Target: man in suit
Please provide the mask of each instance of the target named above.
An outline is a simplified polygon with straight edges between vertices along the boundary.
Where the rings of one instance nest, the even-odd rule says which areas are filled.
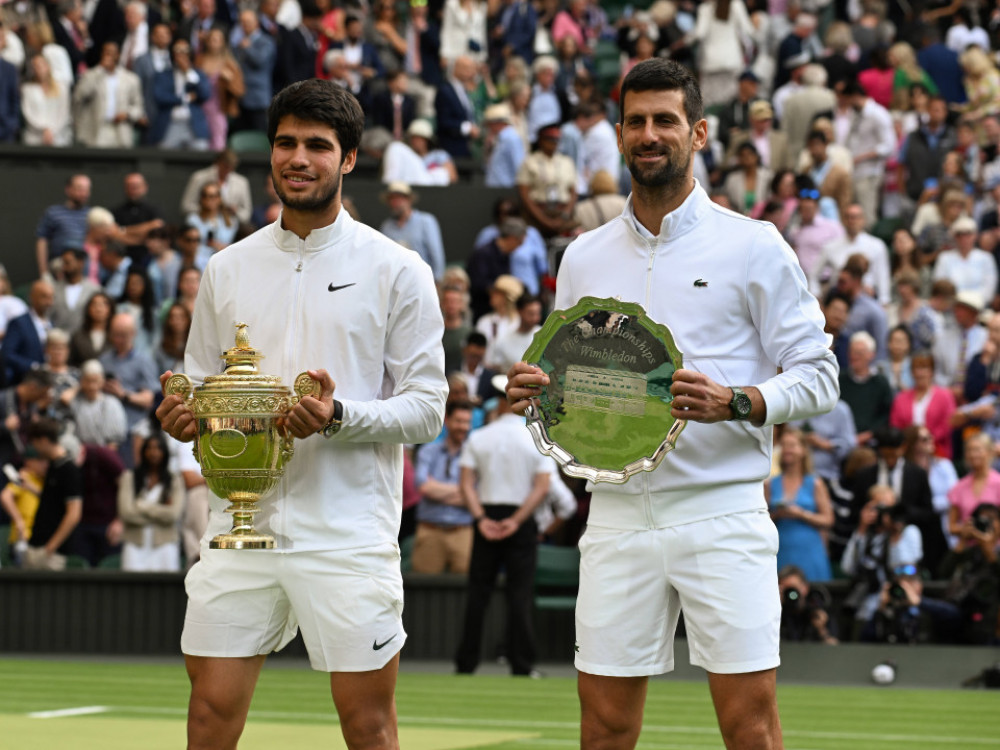
[[[249,182],[246,177],[236,172],[239,162],[237,154],[229,148],[218,153],[212,165],[193,173],[189,179],[184,191],[181,202],[181,210],[185,215],[199,210],[199,199],[203,187],[209,183],[218,183],[221,187],[222,200],[224,205],[235,213],[241,222],[249,222],[253,211],[253,205]]]
[[[395,140],[401,140],[406,133],[417,114],[417,105],[416,98],[408,93],[409,77],[403,69],[397,69],[388,73],[386,77],[387,88],[373,97],[371,109],[372,123],[375,127],[383,127],[392,134]]]
[[[273,88],[276,93],[289,84],[314,77],[323,15],[314,2],[305,2],[302,6],[302,22],[295,29],[288,29],[280,25],[276,25],[278,36],[278,57],[273,76]],[[262,12],[265,7],[262,3]]]
[[[810,64],[805,66],[801,78],[802,87],[789,95],[785,102],[781,130],[785,133],[790,153],[794,160],[806,144],[806,138],[815,117],[822,112],[832,111],[836,106],[836,96],[827,86],[827,70],[820,64]]]
[[[85,73],[80,79],[73,94],[74,116],[77,140],[84,145],[93,147],[132,148],[135,143],[135,127],[147,125],[141,83],[137,75],[119,66],[119,48],[116,42],[107,42],[103,46],[99,65]]]
[[[157,108],[156,118],[150,128],[149,141],[164,148],[187,148],[193,150],[207,150],[210,136],[208,122],[203,107],[204,102],[211,97],[211,85],[206,75],[193,66],[190,46],[186,39],[177,38],[171,46],[171,66],[156,74],[153,79],[153,93]]]
[[[200,51],[209,31],[215,26],[219,26],[227,33],[234,20],[228,17],[227,6],[223,1],[222,8],[218,8],[215,0],[197,0],[195,12],[181,20],[177,30],[177,37],[187,40],[191,46],[192,54],[195,55]],[[224,12],[226,17],[218,18],[220,11]]]
[[[267,109],[272,98],[273,90],[272,79],[277,56],[277,46],[274,40],[262,31],[257,13],[251,10],[244,10],[240,15],[240,25],[244,36],[233,51],[243,73],[246,92],[240,101],[240,115],[231,123],[230,132],[246,130],[267,131]]]
[[[361,17],[355,14],[348,14],[345,21],[345,37],[343,41],[332,43],[330,48],[342,50],[348,71],[349,89],[359,101],[365,111],[369,111],[371,104],[371,81],[385,76],[386,72],[374,46],[363,39],[363,26]]]
[[[20,93],[19,78],[16,67],[5,60],[0,59],[0,143],[12,143],[16,141],[20,123]]]
[[[91,43],[89,31],[83,15],[82,3],[78,0],[62,0],[58,4],[48,3],[43,3],[52,29],[55,42],[65,49],[69,56],[75,79],[87,70],[86,59],[86,52]]]
[[[477,120],[477,115],[470,95],[477,82],[476,64],[469,56],[461,55],[453,61],[448,79],[438,90],[435,99],[439,145],[454,158],[471,157],[470,141],[479,138],[481,130]]]
[[[28,312],[10,321],[3,341],[2,354],[8,385],[16,385],[33,366],[44,362],[44,347],[48,332],[51,327],[49,316],[54,300],[54,291],[51,284],[43,280],[37,280],[32,286],[29,293],[29,308]]]
[[[161,23],[153,26],[149,34],[149,44],[147,52],[136,58],[132,70],[139,78],[143,93],[144,106],[147,120],[151,123],[156,121],[158,110],[153,91],[153,80],[156,74],[171,67],[170,50],[172,35],[169,25]],[[151,144],[150,128],[146,128],[142,136],[142,143]]]
[[[81,325],[85,309],[90,297],[102,288],[85,277],[84,272],[87,254],[81,247],[66,246],[60,257],[62,265],[62,278],[54,285],[54,301],[51,313],[52,325],[68,332],[76,331]]]
[[[118,0],[97,0],[97,3],[83,2],[83,14],[87,18],[89,37],[91,42],[86,51],[86,62],[90,69],[100,64],[104,44],[112,41],[118,43],[125,38],[126,30],[124,14]]]
[[[923,565],[934,575],[948,548],[939,517],[934,510],[927,472],[919,466],[906,462],[903,456],[903,432],[897,428],[886,427],[876,431],[875,440],[879,456],[877,464],[858,471],[854,479],[850,523],[853,527],[857,525],[861,510],[868,501],[870,488],[877,484],[892,487],[899,504],[906,508],[908,520],[920,529],[923,541]]]

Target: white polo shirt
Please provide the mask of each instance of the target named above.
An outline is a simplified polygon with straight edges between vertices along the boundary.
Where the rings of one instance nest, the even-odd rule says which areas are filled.
[[[460,459],[460,467],[474,469],[478,476],[478,493],[482,505],[521,505],[531,492],[536,473],[548,473],[550,459],[538,451],[522,417],[515,414],[505,414],[490,424],[472,432],[464,445]]]

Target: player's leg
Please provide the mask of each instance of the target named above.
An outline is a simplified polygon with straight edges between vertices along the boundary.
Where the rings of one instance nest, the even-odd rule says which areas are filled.
[[[720,727],[726,747],[731,750],[781,750],[783,746],[781,729],[776,697],[776,669],[770,669],[751,673],[737,674],[719,674],[709,673],[709,685]]]
[[[612,677],[578,672],[578,690],[581,706],[581,750],[632,750],[636,745],[641,729],[648,682],[648,677]]]
[[[234,658],[201,657],[186,655],[185,660],[191,686],[188,719],[188,750],[225,750],[235,748],[245,725],[247,714],[253,693],[265,656]]]
[[[330,674],[332,696],[338,713],[342,732],[349,750],[399,750],[395,700],[394,693],[398,671],[399,657],[398,652],[385,666],[378,670],[361,672],[334,672]]]

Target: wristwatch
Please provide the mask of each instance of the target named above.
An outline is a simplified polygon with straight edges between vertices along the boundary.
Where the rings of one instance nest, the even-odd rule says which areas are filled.
[[[319,431],[325,438],[329,438],[338,433],[342,427],[343,421],[343,405],[338,400],[333,400],[333,412],[330,419]]]
[[[732,420],[744,421],[749,419],[752,411],[752,402],[750,398],[740,387],[732,386],[733,397],[729,404],[732,414]]]

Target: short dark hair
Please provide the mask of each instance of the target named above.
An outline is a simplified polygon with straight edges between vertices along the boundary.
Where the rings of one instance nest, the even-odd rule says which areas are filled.
[[[446,418],[452,416],[453,413],[458,410],[466,410],[471,412],[474,408],[472,403],[467,400],[456,400],[448,402],[447,401],[445,414]]]
[[[516,309],[520,310],[532,304],[541,302],[540,297],[527,291],[516,300]]]
[[[290,115],[306,121],[321,123],[332,128],[336,132],[342,151],[342,158],[359,147],[364,129],[365,115],[357,99],[345,89],[330,80],[308,79],[288,85],[274,97],[268,111],[268,139],[273,146],[279,123],[285,117]]]
[[[35,385],[39,387],[47,389],[53,387],[55,383],[55,378],[51,371],[43,368],[36,366],[26,372],[22,378],[22,383]]]
[[[486,347],[488,343],[485,335],[478,331],[473,331],[468,334],[464,344],[466,346],[475,346]]]
[[[32,441],[38,439],[46,440],[52,443],[58,443],[61,432],[61,426],[59,422],[54,419],[44,417],[36,420],[30,423],[27,428],[26,435],[28,441]]]
[[[824,144],[828,144],[828,139],[826,134],[823,130],[814,129],[809,132],[807,136],[807,143],[816,140],[820,141]]]
[[[697,80],[687,68],[672,60],[661,58],[654,58],[638,63],[626,76],[620,88],[619,112],[620,122],[624,122],[626,95],[630,92],[682,90],[685,112],[689,125],[692,126],[704,118],[704,109],[701,91]]]

